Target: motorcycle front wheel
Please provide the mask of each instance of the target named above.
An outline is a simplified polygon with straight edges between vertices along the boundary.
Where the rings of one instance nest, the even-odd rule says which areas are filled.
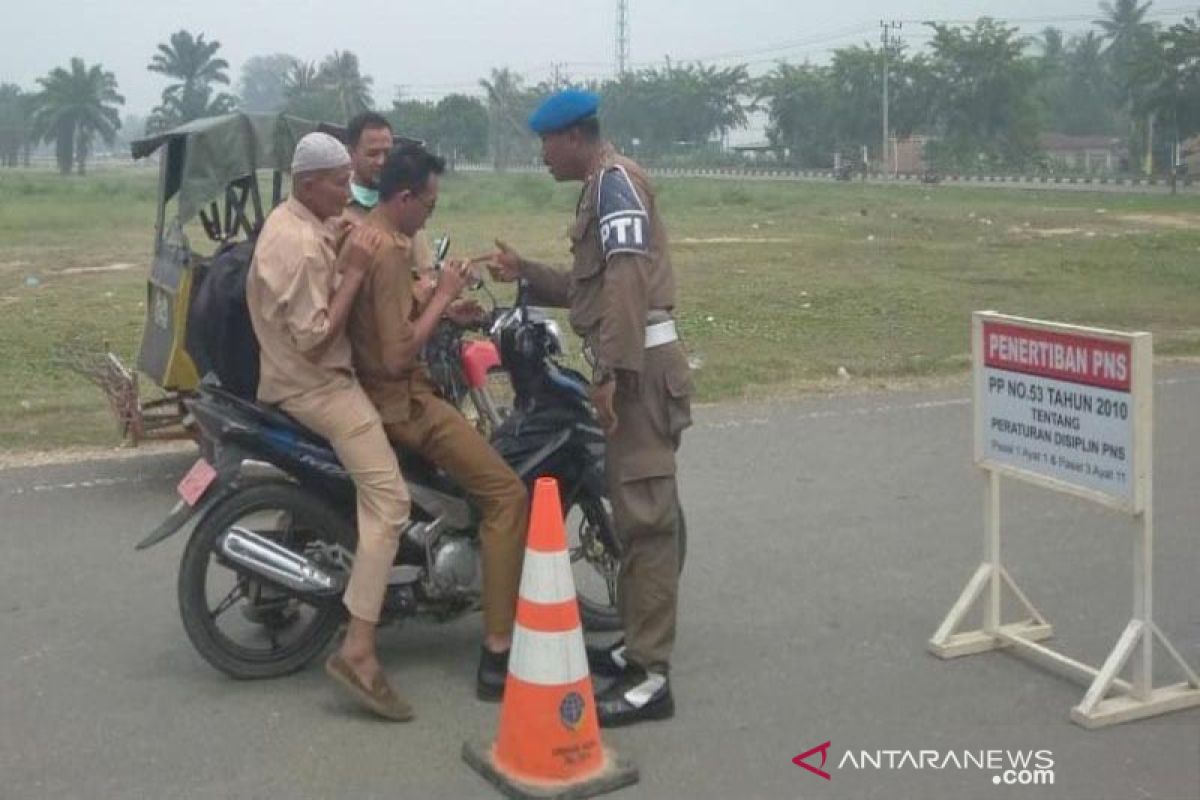
[[[609,499],[584,491],[566,508],[565,519],[569,555],[578,598],[582,625],[585,631],[597,633],[619,631],[623,628],[618,609],[617,583],[620,561],[619,542],[614,532]],[[686,521],[682,508],[676,504],[676,536],[679,568],[682,573],[687,549]]]

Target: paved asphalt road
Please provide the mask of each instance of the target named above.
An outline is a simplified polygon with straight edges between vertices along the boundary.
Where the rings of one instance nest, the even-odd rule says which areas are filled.
[[[1194,800],[1200,796],[1200,709],[1089,733],[1068,721],[1083,689],[1009,655],[994,653],[942,663],[925,652],[926,641],[981,558],[981,482],[970,465],[970,407],[961,388],[703,409],[684,446],[682,479],[691,535],[674,683],[679,707],[676,720],[607,733],[606,742],[640,763],[642,782],[617,796],[632,798],[1030,798]],[[417,721],[400,727],[370,720],[342,703],[317,667],[273,682],[235,683],[212,671],[191,649],[178,620],[173,582],[183,536],[141,554],[132,545],[164,516],[189,457],[161,456],[150,459],[0,472],[0,798],[485,798],[499,796],[459,760],[461,741],[493,732],[497,710],[472,699],[478,618],[446,626],[412,625],[383,633],[383,653],[391,672],[419,709]],[[1006,554],[1011,573],[1056,626],[1056,646],[1094,665],[1104,658],[1130,617],[1132,537],[1127,520],[1081,502],[1013,484],[1005,493]],[[1156,608],[1159,624],[1193,665],[1200,663],[1200,422],[1200,368],[1160,369],[1156,394]],[[1056,774],[1053,787],[997,788],[988,770],[837,770],[846,751],[919,750],[1051,750]],[[791,764],[794,755],[831,740],[829,782]]]

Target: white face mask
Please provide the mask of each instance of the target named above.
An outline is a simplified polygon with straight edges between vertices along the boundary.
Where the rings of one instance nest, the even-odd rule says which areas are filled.
[[[364,207],[370,209],[375,207],[379,201],[379,190],[362,186],[352,181],[350,187],[352,196],[355,202]]]

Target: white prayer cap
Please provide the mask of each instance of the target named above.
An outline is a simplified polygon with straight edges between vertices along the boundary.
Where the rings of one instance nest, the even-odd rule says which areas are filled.
[[[295,148],[291,168],[293,174],[338,168],[350,165],[351,158],[345,146],[336,138],[326,133],[314,132],[302,137]]]

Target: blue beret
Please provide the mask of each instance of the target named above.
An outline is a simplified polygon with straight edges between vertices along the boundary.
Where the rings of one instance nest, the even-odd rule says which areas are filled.
[[[599,96],[592,92],[574,89],[567,89],[555,93],[544,100],[529,118],[528,124],[535,133],[540,135],[559,131],[597,114],[600,100]]]

